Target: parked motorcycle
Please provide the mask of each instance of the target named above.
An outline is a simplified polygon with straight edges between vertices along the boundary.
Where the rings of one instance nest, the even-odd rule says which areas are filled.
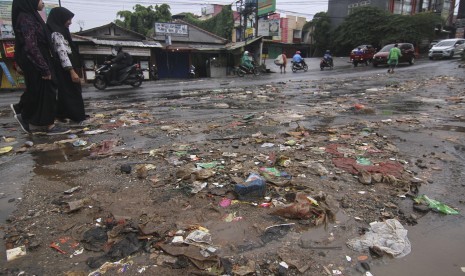
[[[104,64],[98,68],[95,72],[94,87],[100,90],[104,90],[108,86],[130,85],[134,87],[139,87],[144,79],[143,73],[138,64],[135,64],[122,69],[118,73],[117,80],[112,80],[111,71],[110,72],[111,66],[110,64]]]
[[[242,77],[247,74],[252,74],[256,76],[260,75],[260,71],[259,68],[254,65],[253,68],[250,69],[245,67],[241,65],[238,68],[237,66],[236,72],[238,76]]]
[[[304,60],[301,60],[303,61],[298,63],[291,60],[292,66],[292,70],[293,72],[297,72],[299,70],[304,70],[302,71],[307,72],[308,68],[308,67]]]
[[[320,62],[320,68],[322,71],[326,67],[330,68],[332,70],[334,66],[333,64],[333,60],[332,58],[328,59],[322,58]]]
[[[194,65],[190,65],[188,77],[189,75],[189,78],[195,78],[196,76],[196,71],[195,73],[196,67]]]
[[[154,80],[159,80],[158,71],[157,67],[154,63],[149,70],[149,74],[151,79]]]

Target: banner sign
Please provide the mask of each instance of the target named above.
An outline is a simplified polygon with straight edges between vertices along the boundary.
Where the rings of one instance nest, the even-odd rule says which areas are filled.
[[[259,20],[258,23],[258,36],[279,36],[280,34],[280,20],[278,19],[275,19],[271,20]]]
[[[164,35],[183,36],[187,36],[189,35],[188,30],[188,25],[183,24],[169,23],[155,23],[155,34],[158,35]]]

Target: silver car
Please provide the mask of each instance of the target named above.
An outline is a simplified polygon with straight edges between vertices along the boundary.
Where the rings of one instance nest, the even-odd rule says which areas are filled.
[[[457,38],[458,39],[446,39],[439,42],[430,49],[428,55],[429,59],[440,58],[451,58],[455,56],[460,56],[464,50],[465,48],[465,39],[461,39]]]

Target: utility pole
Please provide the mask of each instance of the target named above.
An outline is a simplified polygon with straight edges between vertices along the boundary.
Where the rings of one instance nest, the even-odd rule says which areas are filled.
[[[58,0],[59,6],[60,8],[61,6],[61,0]]]

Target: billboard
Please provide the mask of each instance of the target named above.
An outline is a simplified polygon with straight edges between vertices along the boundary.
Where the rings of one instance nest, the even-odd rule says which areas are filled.
[[[259,17],[265,15],[269,13],[274,13],[276,10],[276,0],[257,0],[258,2],[258,15]]]
[[[275,19],[271,20],[259,20],[258,23],[258,36],[279,36],[280,34],[280,20],[278,19]]]

